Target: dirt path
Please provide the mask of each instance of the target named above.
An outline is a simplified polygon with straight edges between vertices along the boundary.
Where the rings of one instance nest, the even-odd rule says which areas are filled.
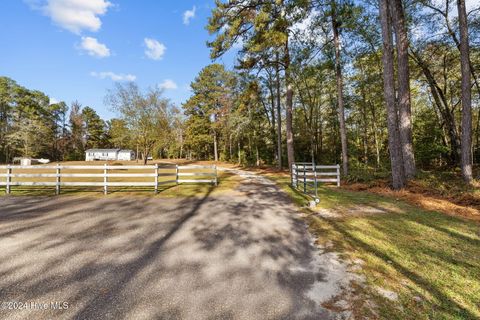
[[[245,179],[232,195],[206,196],[200,199],[130,198],[107,197],[103,198],[67,197],[0,197],[0,301],[28,302],[29,306],[23,310],[0,310],[0,318],[5,319],[303,319],[347,319],[350,315],[346,301],[342,302],[345,310],[333,312],[323,306],[343,291],[353,277],[335,253],[324,253],[313,245],[304,223],[287,197],[271,181],[251,173],[233,170]],[[61,310],[41,307],[53,301],[68,302],[68,308]]]

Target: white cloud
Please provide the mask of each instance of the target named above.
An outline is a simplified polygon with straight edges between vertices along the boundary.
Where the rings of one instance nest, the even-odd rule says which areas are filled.
[[[145,51],[145,55],[149,58],[155,60],[161,60],[166,50],[166,46],[158,41],[154,39],[150,38],[145,38],[144,41],[145,45],[147,48]]]
[[[96,38],[90,37],[82,37],[81,39],[81,43],[79,47],[79,49],[86,51],[88,55],[102,58],[110,56],[110,50],[106,45],[99,42]]]
[[[113,72],[91,72],[90,75],[97,78],[102,79],[110,78],[113,81],[133,81],[137,80],[135,75],[127,74],[117,74]]]
[[[478,0],[465,0],[465,4],[467,13],[474,9],[479,8],[480,6]]]
[[[167,79],[158,85],[160,89],[169,90],[174,90],[178,88],[177,84],[172,80],[171,79]]]
[[[46,0],[34,1],[28,0],[32,4],[32,8],[39,9],[52,20],[55,24],[76,34],[80,34],[83,30],[87,30],[95,32],[99,30],[102,24],[102,23],[99,17],[105,14],[112,3],[106,0]]]
[[[183,22],[185,25],[189,25],[190,21],[190,20],[194,18],[196,13],[196,8],[194,5],[193,8],[190,10],[186,10],[183,14]]]
[[[59,100],[54,97],[51,97],[49,101],[50,104],[56,104],[60,102]]]

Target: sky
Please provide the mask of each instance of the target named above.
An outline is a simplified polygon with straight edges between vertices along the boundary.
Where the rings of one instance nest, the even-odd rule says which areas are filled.
[[[179,106],[190,96],[189,86],[201,69],[211,63],[206,41],[211,39],[205,27],[214,4],[214,0],[182,0],[176,1],[155,0],[0,0],[0,76],[7,76],[26,88],[40,90],[49,96],[52,102],[63,101],[69,104],[77,99],[82,105],[94,108],[103,119],[113,118],[116,114],[103,103],[107,90],[113,88],[115,82],[135,81],[143,90],[156,85],[164,89],[164,95]],[[234,59],[233,51],[216,61],[230,66]]]

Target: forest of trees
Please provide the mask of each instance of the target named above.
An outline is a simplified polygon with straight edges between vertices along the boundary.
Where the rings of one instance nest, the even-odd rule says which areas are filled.
[[[101,118],[94,109],[88,106],[83,106],[76,100],[69,107],[65,102],[51,103],[49,97],[40,91],[30,90],[19,85],[14,81],[6,77],[0,77],[0,162],[10,163],[15,157],[43,157],[53,161],[84,160],[85,156],[84,151],[91,148],[122,148],[135,150],[146,162],[146,155],[153,155],[157,157],[180,157],[181,143],[180,145],[182,123],[179,111],[166,99],[162,97],[162,91],[152,90],[144,93],[133,83],[123,85],[119,84],[106,95],[105,102],[120,116],[106,121]]]
[[[184,106],[187,119],[185,125],[185,149],[195,157],[225,160],[251,164],[267,163],[285,167],[295,161],[313,161],[324,164],[341,163],[344,174],[348,174],[349,167],[392,170],[392,187],[401,188],[415,175],[417,168],[460,168],[467,183],[472,180],[472,164],[480,161],[480,4],[466,8],[464,0],[453,2],[449,0],[382,0],[378,2],[334,0],[326,1],[288,0],[265,1],[243,0],[216,3],[207,27],[214,39],[208,43],[213,60],[229,50],[239,50],[235,69],[228,70],[215,63],[203,69],[192,85],[193,95]]]
[[[162,92],[154,89],[143,92],[135,83],[119,84],[107,94],[105,101],[120,117],[103,121],[92,108],[74,102],[69,106],[62,102],[51,104],[45,94],[24,88],[7,78],[0,78],[0,160],[8,162],[15,156],[43,156],[55,160],[82,159],[84,149],[98,147],[128,148],[157,157],[167,157],[229,161],[247,165],[268,164],[287,169],[295,161],[313,161],[319,164],[341,163],[344,176],[352,170],[391,170],[393,188],[402,188],[418,169],[441,168],[459,168],[468,183],[474,178],[471,165],[480,162],[480,4],[466,7],[465,0],[382,0],[378,2],[338,0],[319,1],[313,0],[232,0],[227,2],[217,1],[206,26],[212,37],[208,43],[213,61],[231,49],[237,52],[236,64],[231,68],[215,63],[205,67],[191,84],[192,96],[178,109],[162,96]]]

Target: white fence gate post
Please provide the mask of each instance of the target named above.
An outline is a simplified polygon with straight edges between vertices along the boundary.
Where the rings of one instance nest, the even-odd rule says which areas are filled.
[[[9,194],[10,194],[11,190],[11,185],[10,187],[11,179],[12,169],[9,164],[7,167],[6,188],[6,193]]]
[[[179,166],[180,165],[176,164],[176,183],[178,186],[179,182]]]
[[[295,187],[296,188],[298,187],[299,177],[299,165],[295,163],[292,164],[292,165],[294,169],[292,171],[292,176],[293,184]]]
[[[306,189],[306,166],[307,165],[303,164],[303,182],[304,188],[303,186],[304,192],[305,194],[307,190]]]
[[[337,164],[337,169],[336,167],[337,173],[337,187],[341,186],[340,185],[340,166],[341,165]]]
[[[159,169],[158,164],[155,164],[155,171],[154,169],[155,173],[155,193],[158,193],[158,176],[159,174],[158,167]]]
[[[294,167],[293,173],[294,172],[293,180],[293,184],[296,189],[298,186],[298,165],[294,163],[293,165]]]
[[[292,163],[291,170],[291,185],[294,186],[295,172],[295,163]]]
[[[218,181],[217,176],[218,176],[217,171],[217,165],[214,165],[215,178],[215,182],[214,183],[216,187],[218,185]]]
[[[107,195],[108,193],[108,180],[107,175],[108,173],[107,168],[107,164],[104,164],[104,195]]]
[[[59,195],[60,193],[60,187],[61,177],[60,173],[61,171],[60,166],[57,162],[56,169],[56,195]]]

